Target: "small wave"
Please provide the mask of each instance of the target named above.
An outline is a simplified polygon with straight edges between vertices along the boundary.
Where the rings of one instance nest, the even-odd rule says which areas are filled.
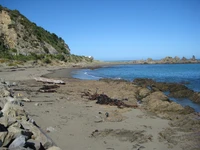
[[[82,79],[86,79],[89,80],[87,79],[92,80],[97,80],[102,78],[103,77],[93,75],[88,72],[89,71],[85,71],[81,73],[80,72],[74,75],[74,77],[76,77]]]
[[[121,80],[123,78],[117,77],[113,79],[117,80]]]
[[[101,79],[103,77],[95,76],[90,74],[86,74],[89,76],[96,79]]]

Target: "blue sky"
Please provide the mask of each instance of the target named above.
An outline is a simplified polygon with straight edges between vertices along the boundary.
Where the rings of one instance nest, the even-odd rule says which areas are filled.
[[[191,58],[193,54],[198,58],[200,58],[200,0],[58,0],[1,0],[0,4],[10,9],[17,9],[31,21],[51,32],[56,34],[64,39],[71,49],[71,53],[81,55],[92,55],[95,59],[104,60],[118,60],[145,59],[149,57],[156,59],[163,58],[166,56],[175,56]]]

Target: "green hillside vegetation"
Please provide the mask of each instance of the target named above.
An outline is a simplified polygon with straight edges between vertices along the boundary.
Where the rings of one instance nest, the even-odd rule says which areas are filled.
[[[54,59],[66,62],[74,62],[89,61],[89,62],[93,61],[93,59],[83,56],[79,56],[71,54],[70,55],[70,50],[68,46],[62,38],[57,36],[55,33],[51,33],[43,28],[36,25],[35,23],[31,22],[17,10],[10,10],[6,8],[5,8],[0,5],[0,12],[3,10],[7,11],[13,23],[8,25],[8,29],[14,28],[13,29],[18,33],[20,32],[18,26],[20,25],[18,24],[23,25],[24,29],[24,35],[23,40],[26,41],[29,39],[29,42],[36,48],[40,45],[29,38],[34,35],[39,43],[44,43],[45,42],[49,44],[54,48],[56,49],[58,53],[56,54],[51,54],[49,53],[49,49],[43,44],[43,49],[45,53],[43,54],[37,54],[33,52],[29,53],[26,55],[24,55],[17,53],[17,50],[13,48],[11,50],[4,42],[4,33],[0,33],[0,58],[2,58],[6,60],[16,60],[24,62],[26,61],[33,60],[40,60],[44,62],[45,63],[51,63],[51,60],[55,60]],[[21,34],[17,34],[18,37]]]

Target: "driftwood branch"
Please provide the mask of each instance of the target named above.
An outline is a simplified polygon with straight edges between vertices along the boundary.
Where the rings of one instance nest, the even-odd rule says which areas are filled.
[[[61,80],[50,79],[41,77],[35,77],[34,79],[38,82],[50,83],[55,84],[65,84],[65,82]]]
[[[56,92],[56,89],[60,87],[61,86],[55,85],[43,85],[43,87],[39,89],[39,92]]]

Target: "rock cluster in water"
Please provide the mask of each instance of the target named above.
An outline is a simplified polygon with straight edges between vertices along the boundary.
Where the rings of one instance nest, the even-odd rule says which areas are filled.
[[[190,89],[183,84],[179,83],[173,83],[161,82],[157,82],[151,79],[146,79],[138,78],[133,81],[133,83],[134,83],[141,86],[146,87],[148,87],[150,90],[155,91],[169,92],[169,96],[171,97],[178,98],[187,98],[193,101],[193,102],[200,103],[200,93],[194,91]]]
[[[48,137],[44,133],[37,125],[34,120],[30,118],[26,112],[23,107],[23,103],[24,101],[28,102],[31,101],[27,98],[18,98],[13,96],[14,94],[10,87],[13,86],[17,86],[17,85],[14,81],[13,83],[7,82],[1,79],[0,84],[0,104],[1,108],[0,115],[0,148],[14,150],[47,150],[60,150],[60,148],[56,147],[52,140]]]
[[[181,64],[196,63],[200,63],[200,60],[196,59],[197,58],[193,55],[190,59],[188,59],[185,57],[180,58],[177,56],[173,57],[175,58],[168,56],[160,60],[154,60],[151,58],[149,58],[145,60],[134,60],[133,63],[136,64]]]

